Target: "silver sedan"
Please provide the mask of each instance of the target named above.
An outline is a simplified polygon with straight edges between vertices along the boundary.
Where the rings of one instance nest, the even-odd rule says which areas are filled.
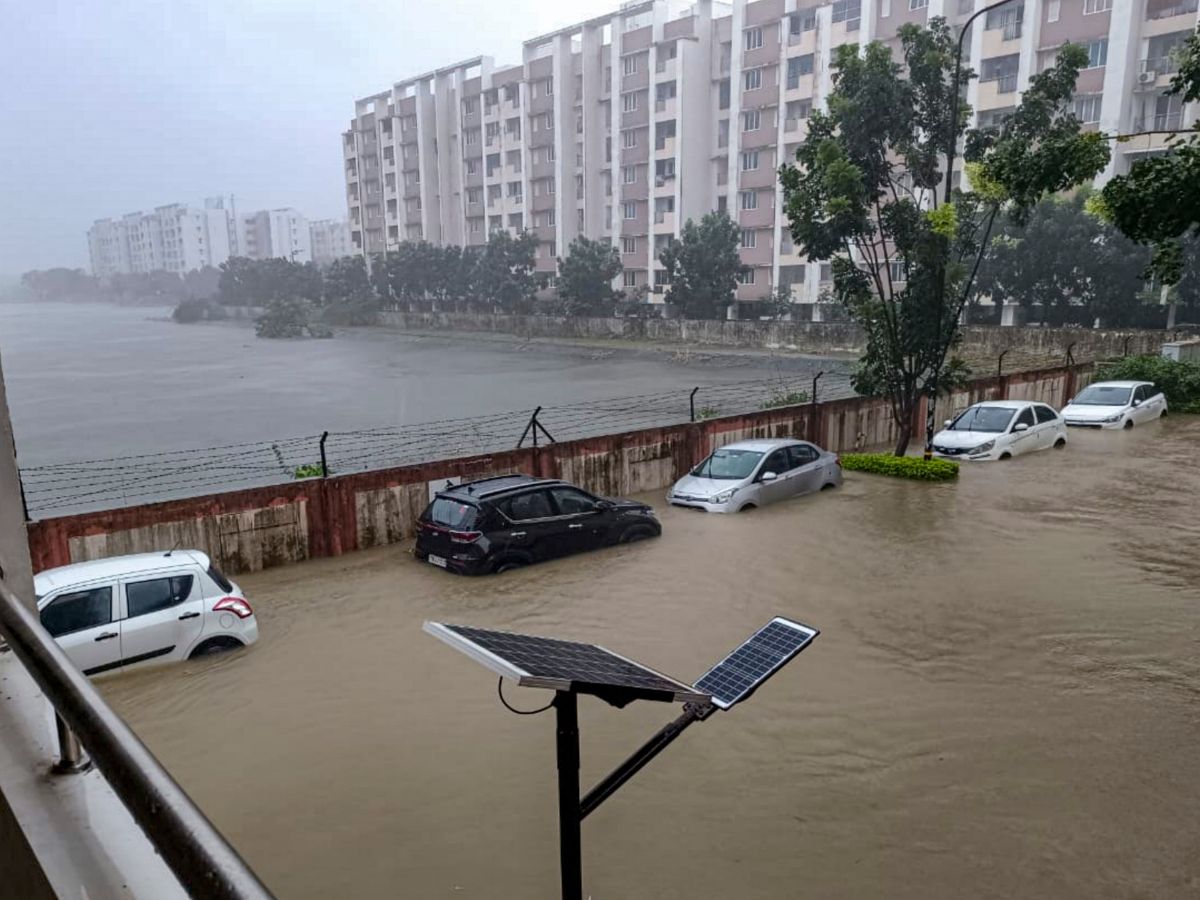
[[[674,485],[666,497],[670,504],[716,512],[738,512],[842,484],[842,472],[838,456],[809,442],[786,440],[749,440],[726,445],[716,450]]]

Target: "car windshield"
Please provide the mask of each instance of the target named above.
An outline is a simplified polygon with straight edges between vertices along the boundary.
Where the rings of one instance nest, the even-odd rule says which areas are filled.
[[[478,511],[475,506],[446,497],[437,497],[431,507],[429,513],[429,520],[436,524],[454,530],[469,530],[474,526]]]
[[[974,406],[969,408],[957,417],[949,427],[949,430],[980,432],[1001,433],[1006,429],[1016,410],[1011,408],[983,406]]]
[[[763,452],[723,448],[717,450],[692,470],[692,475],[705,478],[727,480],[740,480],[749,477],[763,456]]]
[[[1129,404],[1132,389],[1128,387],[1107,385],[1090,385],[1071,401],[1071,405],[1125,406]]]

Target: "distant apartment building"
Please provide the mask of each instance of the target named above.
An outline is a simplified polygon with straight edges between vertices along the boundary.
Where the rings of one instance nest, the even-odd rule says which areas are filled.
[[[832,285],[829,263],[810,262],[796,252],[789,235],[776,174],[779,164],[792,160],[812,109],[823,109],[833,86],[831,62],[837,46],[880,40],[899,50],[899,27],[940,15],[956,26],[989,4],[981,0],[737,0],[733,2],[648,0],[525,42],[521,64],[500,66],[482,55],[395,83],[390,89],[356,101],[354,118],[342,136],[351,248],[360,253],[385,251],[408,239],[477,246],[495,229],[530,229],[539,237],[538,269],[552,274],[556,257],[577,234],[609,241],[621,251],[624,287],[649,289],[651,300],[661,300],[667,279],[657,255],[687,220],[715,209],[727,211],[742,227],[742,260],[750,268],[737,292],[738,301],[760,300],[783,284],[797,301],[813,303]],[[1014,108],[1033,74],[1052,64],[1060,45],[1072,40],[1087,47],[1090,65],[1079,76],[1074,109],[1086,126],[1114,134],[1185,127],[1196,115],[1164,91],[1176,65],[1171,51],[1197,26],[1197,0],[1016,0],[975,20],[968,38],[969,64],[979,75],[967,92],[977,123],[996,122]],[[1114,158],[1102,178],[1124,171],[1139,156],[1164,152],[1165,135],[1114,144]]]
[[[350,239],[350,231],[345,220],[318,220],[309,223],[310,240],[312,252],[312,260],[319,265],[327,265],[337,259],[354,254]]]
[[[230,232],[227,214],[220,199],[212,199],[202,209],[178,203],[159,207],[149,212],[129,213],[117,219],[98,220],[88,231],[89,254],[92,273],[97,276],[162,270],[181,273],[206,266],[217,266],[231,256]]]
[[[241,214],[234,218],[236,235],[234,255],[255,259],[283,258],[299,263],[309,262],[313,260],[310,232],[308,220],[292,207],[272,210],[262,210],[247,214]]]

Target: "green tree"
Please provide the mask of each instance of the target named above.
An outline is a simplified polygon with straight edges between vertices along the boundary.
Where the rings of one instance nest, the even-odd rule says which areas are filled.
[[[896,455],[906,453],[922,393],[933,396],[962,375],[962,364],[950,356],[959,339],[958,324],[998,216],[1004,211],[1021,221],[1044,195],[1072,187],[1096,175],[1108,161],[1108,149],[1098,134],[1082,134],[1070,109],[1077,72],[1087,61],[1086,51],[1076,45],[1064,44],[1053,67],[1033,77],[1019,107],[997,129],[967,133],[965,163],[973,190],[955,190],[947,203],[940,191],[947,153],[964,132],[970,110],[952,112],[955,93],[974,73],[955,71],[955,36],[941,18],[934,17],[926,29],[906,24],[900,31],[904,67],[893,61],[890,48],[874,41],[859,55],[857,45],[841,45],[835,60],[834,86],[826,113],[814,112],[794,165],[782,166],[780,173],[794,244],[810,259],[831,260],[835,296],[866,332],[866,350],[853,376],[856,390],[888,398],[897,431]]]
[[[1114,177],[1102,188],[1099,210],[1129,237],[1153,248],[1151,271],[1165,286],[1178,283],[1183,275],[1184,261],[1181,240],[1189,234],[1200,235],[1200,121],[1188,137],[1174,136],[1168,141],[1168,151],[1165,155],[1141,159],[1133,163],[1128,174]],[[1200,31],[1195,31],[1178,51],[1179,69],[1165,94],[1180,97],[1183,103],[1200,101]],[[1167,327],[1172,327],[1175,311],[1173,303]]]
[[[738,278],[747,270],[740,260],[741,228],[725,212],[711,212],[703,216],[699,224],[690,219],[684,224],[680,238],[671,240],[659,255],[671,284],[666,297],[686,318],[697,319],[723,318],[729,305],[735,301]]]
[[[69,269],[60,267],[46,270],[32,270],[24,273],[21,277],[21,284],[38,299],[46,301],[72,301],[98,299],[99,287],[97,280],[80,269]]]
[[[327,323],[342,325],[371,325],[378,323],[380,304],[380,299],[368,276],[365,259],[360,256],[348,256],[334,260],[323,273],[324,305],[321,318]]]
[[[613,289],[612,283],[623,271],[619,250],[609,242],[579,236],[570,243],[566,257],[558,259],[558,272],[557,289],[564,313],[569,316],[587,316],[610,315],[616,302],[622,297],[621,292]]]
[[[542,282],[535,270],[536,251],[539,241],[533,233],[525,231],[515,238],[503,229],[491,232],[487,244],[476,254],[472,277],[474,292],[487,308],[500,310],[507,313],[526,314],[532,309],[536,293]]]

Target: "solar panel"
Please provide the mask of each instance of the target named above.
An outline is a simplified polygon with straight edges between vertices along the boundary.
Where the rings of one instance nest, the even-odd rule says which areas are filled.
[[[597,645],[458,625],[426,622],[424,630],[470,656],[499,675],[516,680],[520,685],[597,694],[611,700],[616,694],[627,700],[635,698],[682,702],[707,700],[706,696],[690,686],[623,657]]]
[[[747,698],[754,690],[809,644],[820,633],[817,629],[780,617],[776,617],[710,670],[695,683],[696,689],[710,695],[714,704],[721,709],[727,709],[736,703]]]

